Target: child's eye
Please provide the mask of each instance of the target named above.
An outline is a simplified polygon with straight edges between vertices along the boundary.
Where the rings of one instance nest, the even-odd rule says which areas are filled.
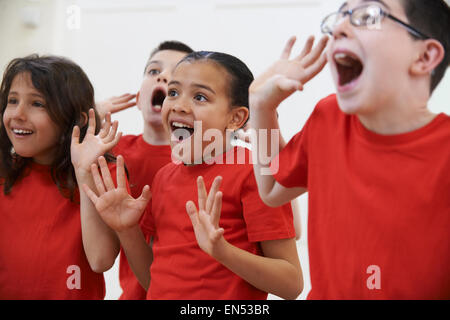
[[[168,95],[166,96],[172,97],[176,97],[178,95],[177,91],[173,89],[169,89],[168,91]]]
[[[34,101],[32,104],[32,106],[37,107],[44,107],[44,104],[38,101]]]
[[[151,69],[148,71],[148,75],[149,74],[153,76],[159,75],[161,73],[160,70],[156,69]]]
[[[8,100],[8,104],[17,104],[18,102],[19,101],[15,98],[9,98]]]
[[[208,99],[202,94],[198,94],[194,96],[194,99],[198,101],[203,102],[208,101]]]

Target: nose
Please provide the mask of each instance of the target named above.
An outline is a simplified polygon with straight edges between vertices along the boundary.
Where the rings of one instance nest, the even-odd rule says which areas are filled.
[[[26,104],[23,102],[19,102],[15,108],[13,110],[12,115],[14,119],[21,120],[26,120]]]
[[[179,96],[177,100],[172,101],[171,110],[172,111],[176,113],[184,113],[186,114],[191,113],[191,108],[189,102],[181,96]]]
[[[353,27],[350,21],[350,15],[346,14],[348,15],[341,16],[334,26],[333,29],[332,35],[334,39],[347,38],[351,36],[353,31]]]
[[[168,78],[169,72],[166,70],[165,70],[159,74],[157,80],[158,84],[159,83],[167,84],[168,82]]]

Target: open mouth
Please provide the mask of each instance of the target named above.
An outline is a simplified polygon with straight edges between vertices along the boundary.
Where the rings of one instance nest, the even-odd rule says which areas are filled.
[[[160,112],[165,98],[166,98],[166,94],[164,90],[160,89],[156,89],[153,93],[152,99],[151,100],[151,104],[154,110],[158,112]]]
[[[363,65],[361,61],[357,56],[346,53],[337,53],[333,56],[337,67],[337,71],[339,76],[339,86],[343,87],[351,83],[356,81],[361,75],[363,71]]]
[[[170,123],[172,134],[176,139],[176,140],[180,142],[189,138],[190,137],[194,134],[194,127],[185,123],[177,122],[178,121],[174,121]]]

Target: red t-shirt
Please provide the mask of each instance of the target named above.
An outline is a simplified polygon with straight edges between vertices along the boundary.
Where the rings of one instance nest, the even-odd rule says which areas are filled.
[[[52,179],[49,167],[32,163],[28,174],[15,183],[10,194],[5,196],[3,192],[3,186],[0,187],[0,299],[103,299],[105,295],[105,287],[103,275],[92,271],[89,265],[83,248],[81,232],[79,194],[74,203],[62,196]]]
[[[224,237],[233,245],[252,253],[261,255],[260,241],[295,238],[292,211],[289,205],[278,208],[269,208],[260,200],[252,167],[248,160],[246,164],[201,164],[192,166],[170,163],[161,169],[154,178],[152,189],[152,211],[142,222],[143,229],[154,236],[153,249],[154,259],[150,269],[151,275],[150,287],[147,295],[148,299],[178,300],[185,299],[214,299],[218,300],[227,299],[267,299],[267,293],[257,289],[232,272],[200,249],[196,240],[192,224],[186,210],[186,202],[192,200],[197,204],[197,176],[203,176],[208,192],[215,177],[221,175],[223,179],[220,189],[223,193],[222,209],[219,225],[225,230]],[[249,159],[249,151],[242,148],[234,148],[224,156],[243,154]]]
[[[145,185],[151,186],[154,176],[159,169],[171,161],[171,149],[169,145],[154,146],[149,144],[144,141],[142,135],[136,136],[132,135],[128,135],[122,137],[114,150],[114,154],[123,156],[128,170],[131,193],[134,198],[138,198],[141,194],[142,190]],[[123,300],[145,300],[147,292],[142,288],[129,265],[123,250],[121,250],[119,268],[119,278],[121,287],[123,292],[119,299]],[[144,234],[148,242],[151,236]]]
[[[301,132],[295,135],[279,155],[279,172],[273,175],[279,183],[286,187],[307,187],[309,194],[308,239],[312,291],[308,294],[308,299],[450,299],[450,117],[441,113],[428,125],[410,133],[388,136],[378,135],[366,129],[355,115],[347,115],[340,111],[334,94],[319,102]]]

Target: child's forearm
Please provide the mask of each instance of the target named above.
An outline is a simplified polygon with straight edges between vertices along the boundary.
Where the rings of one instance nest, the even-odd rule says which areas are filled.
[[[291,258],[287,258],[280,255],[276,257],[259,256],[246,251],[232,245],[223,239],[220,249],[215,250],[214,257],[217,260],[230,270],[255,287],[263,291],[274,294],[285,299],[296,299],[303,289],[303,278],[301,269],[298,261],[296,248],[294,239],[278,240],[273,241],[282,241],[284,245],[290,246]]]
[[[89,264],[92,270],[99,273],[109,270],[113,265],[120,249],[119,241],[114,231],[105,224],[99,215],[94,205],[83,190],[82,185],[84,184],[88,185],[91,189],[95,188],[94,182],[90,173],[86,172],[77,171],[76,174],[78,184],[80,192],[80,212],[82,235],[83,244]]]
[[[139,226],[137,224],[136,226],[127,230],[119,232],[117,234],[128,261],[129,265],[142,287],[146,290],[148,290],[150,282],[150,267],[153,260],[153,255],[151,247],[146,241],[144,236]]]
[[[253,154],[253,165],[255,178],[257,183],[260,196],[266,205],[273,207],[278,207],[288,202],[306,191],[304,188],[285,188],[278,183],[273,176],[270,167],[270,163],[279,153],[284,148],[285,143],[280,133],[276,110],[272,105],[270,107],[258,105],[258,102],[253,102],[251,108],[250,127],[256,131],[251,139]],[[272,150],[271,139],[263,139],[264,135],[260,134],[260,130],[267,130],[267,137],[271,137],[274,129],[278,134],[278,144],[276,148]],[[276,169],[276,164],[271,167]]]

